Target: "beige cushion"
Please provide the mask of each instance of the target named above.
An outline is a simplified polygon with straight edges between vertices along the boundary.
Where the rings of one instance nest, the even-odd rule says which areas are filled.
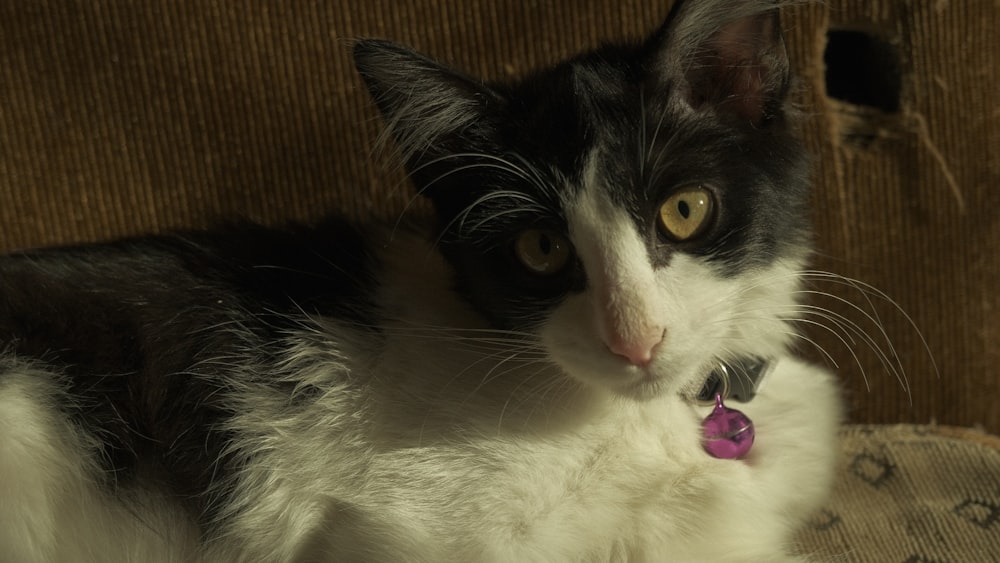
[[[973,430],[943,426],[887,425],[856,425],[845,428],[842,433],[843,459],[834,494],[825,509],[815,517],[800,537],[803,552],[816,554],[819,560],[851,562],[967,563],[1000,561],[1000,438]]]

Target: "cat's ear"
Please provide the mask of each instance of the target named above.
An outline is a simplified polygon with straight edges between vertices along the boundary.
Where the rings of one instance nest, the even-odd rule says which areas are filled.
[[[670,90],[671,100],[693,111],[711,111],[732,116],[759,126],[781,113],[789,84],[789,65],[779,21],[779,6],[789,2],[780,0],[678,0],[663,26],[653,38],[651,46],[653,78]]]
[[[407,47],[381,40],[361,40],[355,44],[353,52],[356,66],[368,89],[384,118],[388,129],[406,165],[411,171],[420,167],[423,161],[456,151],[474,150],[477,144],[488,136],[491,120],[489,116],[499,104],[500,96],[484,84],[449,68]]]

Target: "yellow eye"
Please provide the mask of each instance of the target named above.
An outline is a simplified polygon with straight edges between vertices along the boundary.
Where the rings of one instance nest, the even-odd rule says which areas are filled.
[[[555,231],[543,229],[527,229],[519,234],[514,245],[514,251],[517,258],[528,271],[537,275],[551,275],[559,273],[568,265],[572,256],[572,246],[569,240],[563,235]]]
[[[659,212],[658,227],[662,234],[675,241],[686,241],[700,234],[711,224],[715,211],[714,199],[710,191],[700,186],[696,186],[683,189],[673,194],[662,203]]]

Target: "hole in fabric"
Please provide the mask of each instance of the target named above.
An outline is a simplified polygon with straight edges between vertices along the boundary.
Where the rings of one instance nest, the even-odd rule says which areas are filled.
[[[830,97],[850,104],[872,108],[888,113],[897,113],[900,109],[900,97],[902,81],[900,58],[896,48],[885,40],[869,33],[853,30],[829,30],[827,38],[827,46],[824,54],[826,91]]]

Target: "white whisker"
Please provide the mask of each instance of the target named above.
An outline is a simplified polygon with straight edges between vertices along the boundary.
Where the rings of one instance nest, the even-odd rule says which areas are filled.
[[[710,308],[727,306],[734,300],[781,281],[826,282],[850,288],[857,292],[862,300],[860,305],[843,296],[816,289],[796,289],[791,292],[793,297],[814,295],[839,303],[860,316],[861,324],[842,314],[824,307],[800,303],[741,310],[719,322],[731,322],[735,320],[776,321],[798,323],[817,327],[834,335],[847,349],[860,369],[866,385],[870,388],[868,375],[853,348],[860,343],[869,348],[875,355],[886,371],[896,379],[912,402],[912,394],[903,363],[888,333],[884,320],[879,314],[874,299],[887,303],[901,315],[915,332],[927,353],[936,374],[940,377],[937,367],[925,338],[912,319],[901,306],[882,291],[864,282],[829,272],[814,270],[799,270],[771,276],[765,276],[728,294],[720,296],[711,304]],[[815,342],[809,339],[811,344],[832,362],[832,357]],[[808,339],[794,331],[785,334],[801,340]]]
[[[936,376],[940,379],[940,373],[932,352],[928,343],[916,323],[901,305],[881,290],[869,284],[856,279],[828,272],[815,270],[802,271],[803,278],[807,280],[820,280],[847,286],[855,289],[866,296],[870,295],[878,298],[891,305],[905,319],[917,336],[926,352]]]

